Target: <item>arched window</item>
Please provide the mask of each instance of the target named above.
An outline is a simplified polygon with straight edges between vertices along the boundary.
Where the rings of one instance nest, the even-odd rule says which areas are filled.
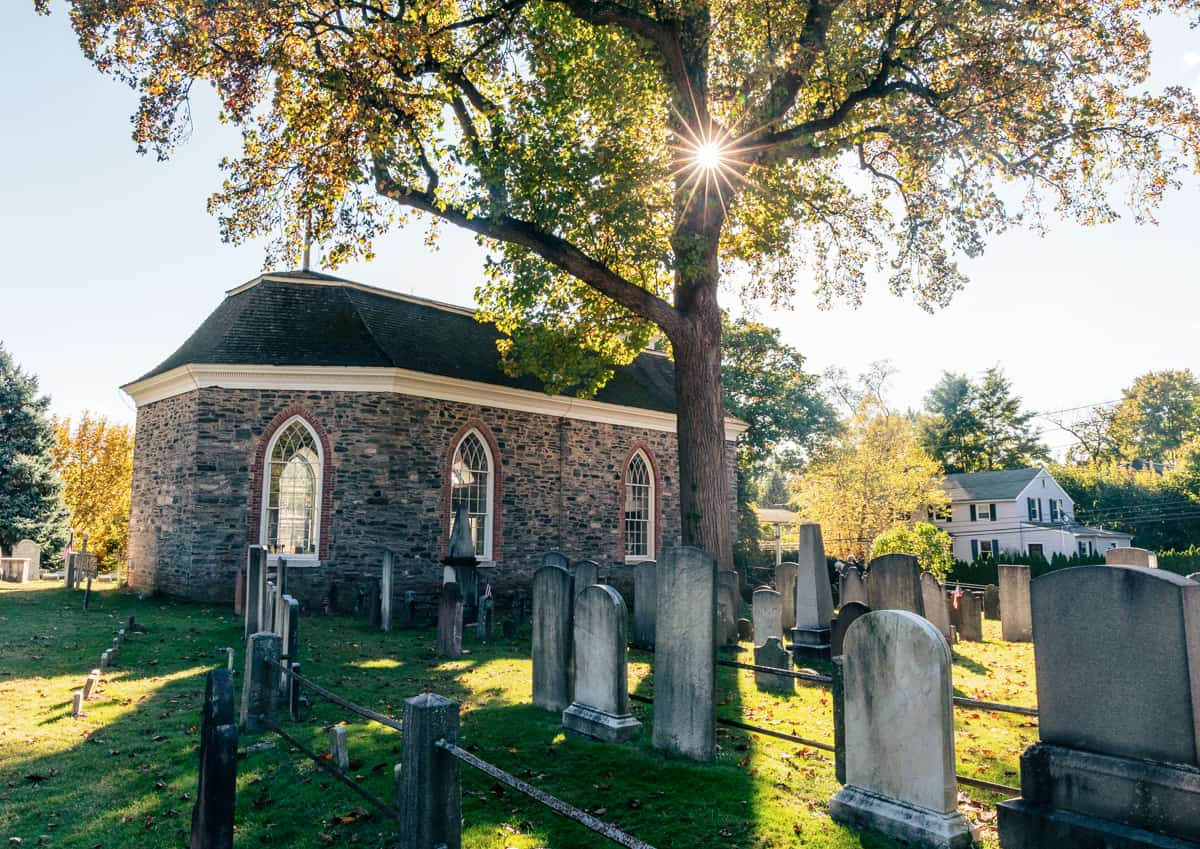
[[[451,522],[460,504],[466,504],[477,559],[490,561],[493,556],[494,502],[494,470],[493,459],[486,441],[476,429],[465,434],[456,447],[451,468]]]
[[[323,458],[320,443],[313,431],[301,417],[294,417],[277,430],[268,446],[265,457],[262,529],[261,542],[270,553],[295,557],[316,559],[319,548],[322,471]]]
[[[631,456],[625,469],[624,522],[625,556],[627,560],[652,559],[654,555],[654,478],[648,458],[640,449]]]

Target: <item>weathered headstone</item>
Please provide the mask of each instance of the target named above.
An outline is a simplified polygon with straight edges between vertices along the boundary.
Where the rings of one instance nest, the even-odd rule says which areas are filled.
[[[245,625],[245,639],[263,629],[263,606],[265,602],[266,552],[262,546],[248,546],[247,551],[246,576]]]
[[[658,563],[655,655],[654,659],[655,697],[652,737],[655,748],[696,760],[712,760],[715,741],[715,664],[717,569],[715,557],[694,547],[666,548]]]
[[[933,574],[926,572],[921,572],[920,578],[925,618],[932,623],[948,642],[952,639],[951,624],[947,599],[942,586]]]
[[[754,665],[788,670],[792,670],[792,656],[783,645],[780,637],[768,637],[763,644],[754,646]],[[789,693],[795,691],[795,679],[791,677],[755,670],[754,675],[756,685],[759,689]]]
[[[657,601],[656,582],[656,573],[657,567],[655,561],[644,561],[634,565],[634,588],[633,645],[640,648],[653,650],[655,637],[655,613]]]
[[[1040,741],[1025,752],[1021,764],[1022,797],[999,805],[1000,840],[1005,849],[1044,849],[1048,847],[1120,846],[1124,849],[1200,845],[1200,585],[1167,571],[1107,564],[1054,571],[1031,582]]]
[[[847,565],[839,576],[839,607],[848,603],[855,602],[865,605],[869,604],[867,584],[858,565]]]
[[[1028,642],[1033,640],[1030,589],[1030,567],[1025,565],[999,564],[999,588],[1002,637],[1005,641],[1016,642]]]
[[[795,605],[797,566],[795,562],[782,562],[775,568],[775,588],[781,595],[781,626],[787,634],[795,625]]]
[[[1194,572],[1187,575],[1187,579],[1197,582],[1200,582],[1200,572]]]
[[[11,557],[18,560],[23,559],[29,560],[28,565],[22,576],[23,581],[39,580],[41,576],[41,546],[33,540],[27,539],[23,539],[14,544]]]
[[[480,600],[479,607],[479,615],[477,627],[477,637],[484,642],[491,641],[494,635],[495,621],[495,611],[494,598],[486,593]]]
[[[532,655],[533,705],[543,709],[559,713],[572,702],[571,663],[573,636],[572,612],[574,598],[571,574],[562,566],[546,565],[536,571],[533,581]]]
[[[753,645],[754,637],[754,627],[751,620],[744,618],[739,618],[736,622],[737,637],[739,642],[751,642]]]
[[[844,654],[844,641],[845,635],[850,626],[860,617],[870,612],[870,608],[865,604],[858,602],[849,602],[840,608],[832,629],[831,640],[831,655],[835,657]]]
[[[290,664],[299,662],[298,651],[299,646],[298,633],[300,617],[300,609],[299,602],[290,595],[283,595],[282,599],[284,612],[281,617],[282,624],[280,628],[281,646],[281,664],[290,670]],[[292,687],[291,676],[281,670],[279,682],[280,699],[282,703],[290,703],[290,695]]]
[[[83,697],[85,701],[90,700],[92,697],[100,677],[100,670],[97,668],[91,670],[85,682],[83,689]]]
[[[407,629],[415,627],[417,623],[416,606],[416,595],[414,591],[409,590],[404,592],[400,610],[400,627]]]
[[[84,691],[82,690],[74,690],[72,698],[72,716],[77,719],[83,716]]]
[[[960,593],[956,593],[957,599],[953,599],[950,608],[951,625],[957,630],[959,639],[966,641],[979,642],[983,641],[982,613],[982,595],[968,590]]]
[[[799,550],[797,564],[795,607],[796,626],[791,633],[793,653],[797,660],[803,658],[824,659],[829,657],[831,624],[833,615],[832,592],[820,525],[815,523],[802,523],[799,527]]]
[[[576,598],[589,586],[598,584],[600,580],[599,565],[595,560],[581,560],[576,562],[574,569],[574,591]]]
[[[846,634],[843,672],[846,784],[830,801],[829,814],[834,820],[853,827],[871,829],[916,846],[954,848],[971,846],[970,827],[957,809],[950,649],[944,637],[924,617],[905,610],[876,610],[858,619]]]
[[[782,623],[782,598],[781,593],[771,589],[763,587],[755,590],[752,596],[752,609],[754,638],[756,643],[764,643],[768,639],[773,637],[782,640],[783,636]]]
[[[463,618],[463,598],[457,582],[442,584],[439,600],[437,634],[437,648],[440,657],[455,658],[462,656]]]
[[[916,557],[906,554],[885,554],[870,561],[868,571],[868,603],[873,611],[888,610],[907,610],[924,617],[923,598],[920,583],[921,571]]]
[[[385,548],[381,567],[380,590],[380,629],[389,633],[393,627],[393,618],[392,609],[394,589],[394,568],[395,554],[391,548]]]
[[[570,572],[570,564],[568,558],[560,552],[556,551],[550,551],[542,555],[542,566],[548,565],[557,566]]]
[[[517,588],[513,592],[512,620],[515,627],[521,627],[530,615],[531,604],[528,592],[522,588]],[[565,567],[560,567],[562,568],[570,574],[569,570]]]
[[[285,599],[290,593],[288,586],[288,577],[289,567],[285,558],[280,557],[277,562],[275,586],[273,599],[274,603],[274,611],[272,615],[272,630],[276,633],[282,635],[285,617],[287,612]]]
[[[374,580],[368,580],[366,599],[366,607],[368,622],[368,627],[373,629],[377,628],[381,628],[382,620],[382,608],[380,583]]]
[[[278,690],[278,666],[281,654],[281,642],[279,636],[269,631],[261,631],[251,635],[247,643],[240,714],[240,724],[246,731],[256,731],[261,728],[263,720],[272,720],[276,709]]]
[[[348,733],[346,727],[339,724],[331,727],[329,731],[330,741],[330,759],[336,767],[344,771],[349,769]]]
[[[261,624],[262,630],[267,630],[272,632],[276,632],[275,623],[276,601],[276,588],[273,581],[267,580],[266,585],[263,607],[263,619]]]
[[[738,581],[738,573],[727,570],[720,570],[717,574],[717,599],[718,631],[715,637],[716,645],[737,646],[737,629],[736,622],[739,610]]]
[[[1000,592],[999,587],[993,584],[985,585],[983,603],[984,615],[985,619],[996,621],[1001,619]]]
[[[1114,547],[1105,551],[1105,565],[1114,565],[1136,566],[1146,568],[1158,568],[1158,560],[1156,552],[1136,547]]]
[[[234,712],[234,683],[230,670],[219,669],[208,673],[200,734],[200,764],[196,797],[192,815],[190,849],[232,849],[233,845],[237,779],[238,733]]]
[[[627,671],[626,605],[618,592],[611,586],[595,584],[586,588],[576,597],[573,616],[575,673],[573,701],[563,712],[562,719],[564,729],[606,742],[623,742],[636,736],[641,731],[641,722],[633,717],[629,710]]]

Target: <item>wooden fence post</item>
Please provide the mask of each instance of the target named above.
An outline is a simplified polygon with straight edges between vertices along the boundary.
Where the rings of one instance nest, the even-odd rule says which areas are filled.
[[[434,744],[440,739],[456,744],[459,730],[459,703],[434,694],[422,694],[405,700],[403,715],[404,731],[397,789],[397,803],[400,825],[399,849],[431,849],[442,844],[448,849],[461,849],[461,790],[458,760]]]
[[[226,669],[217,669],[207,675],[200,741],[200,763],[197,796],[193,810],[190,849],[232,849],[236,792],[238,734],[234,714],[234,689],[232,673]]]

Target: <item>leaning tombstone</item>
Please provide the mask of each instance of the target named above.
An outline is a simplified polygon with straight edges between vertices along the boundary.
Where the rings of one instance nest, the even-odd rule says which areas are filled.
[[[982,609],[982,596],[973,592],[956,591],[950,607],[951,624],[956,629],[959,639],[966,641],[983,642]]]
[[[796,626],[791,632],[792,644],[791,648],[797,661],[804,659],[825,659],[829,658],[831,625],[833,614],[832,592],[820,525],[815,523],[802,523],[799,527],[799,552],[797,562],[795,609]]]
[[[923,597],[920,584],[921,571],[916,557],[906,554],[886,554],[871,560],[868,567],[868,603],[873,611],[889,609],[906,610],[924,616]]]
[[[845,786],[831,799],[828,812],[835,821],[858,828],[869,829],[916,846],[956,849],[972,845],[970,828],[957,807],[950,649],[945,639],[931,623],[918,614],[902,610],[874,611],[858,619],[846,634],[842,671],[845,739]]]
[[[774,636],[766,639],[763,644],[754,646],[754,665],[761,667],[768,667],[790,671],[792,667],[792,656],[784,647],[780,637]],[[755,685],[760,689],[776,692],[792,693],[795,689],[795,679],[789,676],[758,670],[754,670]]]
[[[1052,849],[1086,847],[1141,849],[1200,846],[1200,585],[1163,570],[1108,565],[1078,567],[1051,572],[1031,582],[1040,738],[1021,758],[1021,797],[998,805],[999,838],[1004,849]]]
[[[693,547],[672,547],[666,549],[658,564],[657,584],[656,639],[654,659],[655,697],[652,737],[654,748],[696,760],[707,761],[713,758],[715,739],[715,664],[717,572],[716,560],[712,555]]]
[[[656,582],[656,563],[652,561],[644,561],[634,565],[634,587],[633,646],[651,651],[654,647],[655,633],[655,608],[657,603]]]
[[[589,586],[600,583],[599,564],[593,560],[579,560],[574,566],[574,591],[576,598]]]
[[[717,598],[718,632],[715,636],[718,646],[728,646],[733,647],[737,645],[737,615],[739,607],[738,584],[738,573],[727,570],[719,570],[717,574]]]
[[[993,621],[1001,619],[1001,612],[1000,591],[998,585],[990,584],[985,587],[983,600],[984,618]]]
[[[1001,564],[999,568],[999,585],[1002,638],[1010,642],[1028,642],[1033,640],[1030,589],[1030,567],[1025,565]]]
[[[440,656],[448,658],[459,658],[462,654],[463,620],[464,615],[462,594],[456,582],[443,584],[439,599],[437,634],[437,649]]]
[[[547,564],[536,571],[533,581],[532,647],[532,673],[533,705],[545,710],[560,712],[572,702],[571,672],[571,658],[573,637],[572,610],[574,597],[571,574],[564,567]]]
[[[853,602],[857,602],[863,605],[869,605],[869,599],[867,585],[861,571],[857,565],[846,565],[839,577],[839,594],[838,601],[840,606]]]
[[[100,677],[100,670],[97,668],[91,670],[86,680],[82,691],[84,701],[89,701],[92,697]]]
[[[871,611],[867,605],[859,602],[849,602],[840,608],[832,629],[831,638],[831,656],[836,657],[844,654],[844,644],[845,634],[854,621]]]
[[[774,637],[782,640],[783,636],[782,624],[782,594],[772,589],[763,587],[755,590],[752,596],[753,633],[756,643],[763,643],[768,639]]]
[[[608,585],[591,585],[576,597],[573,616],[575,673],[573,701],[562,713],[563,729],[606,742],[624,742],[640,734],[641,722],[632,716],[629,710],[627,670],[626,605],[617,590]]]
[[[782,562],[775,568],[775,588],[781,595],[781,626],[787,634],[795,625],[795,592],[797,573],[797,564],[793,562]]]
[[[926,572],[921,572],[920,577],[923,606],[925,610],[925,618],[936,626],[939,631],[948,641],[952,640],[951,625],[948,604],[943,587],[933,574]]]
[[[1146,568],[1158,568],[1158,560],[1156,552],[1136,547],[1114,547],[1105,551],[1105,565],[1114,565],[1136,566]]]
[[[237,779],[238,731],[234,716],[234,687],[232,674],[229,670],[219,669],[208,673],[200,735],[200,765],[196,801],[193,809],[190,842],[191,849],[232,849],[233,845]]]

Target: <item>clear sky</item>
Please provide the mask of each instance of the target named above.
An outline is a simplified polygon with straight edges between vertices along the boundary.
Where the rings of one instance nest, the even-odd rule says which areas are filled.
[[[180,344],[231,288],[257,275],[263,262],[261,245],[223,245],[204,202],[219,183],[218,160],[237,149],[236,131],[218,124],[213,97],[197,97],[193,138],[167,164],[137,155],[128,133],[136,96],[121,84],[101,76],[83,59],[61,6],[48,19],[34,15],[31,0],[4,0],[0,10],[0,227],[0,339],[25,369],[36,373],[59,415],[76,415],[85,408],[132,422],[133,404],[116,388],[155,366]],[[999,363],[1030,408],[1045,411],[1110,400],[1136,375],[1150,369],[1190,367],[1200,372],[1200,181],[1193,179],[1167,203],[1157,227],[1139,227],[1130,222],[1089,229],[1057,221],[1046,238],[1018,231],[994,240],[983,258],[964,264],[972,281],[951,306],[932,315],[876,286],[859,310],[844,305],[822,312],[811,295],[799,296],[790,310],[759,309],[758,318],[780,327],[816,371],[836,365],[854,373],[885,357],[897,367],[890,398],[897,407],[916,406],[944,369],[976,373]],[[422,230],[415,228],[380,240],[375,263],[343,267],[335,273],[364,283],[468,305],[481,274],[482,254],[468,235],[447,229],[438,251],[425,247]],[[1200,32],[1169,18],[1153,24],[1155,84],[1183,83],[1200,90]],[[1046,434],[1053,447],[1064,443],[1062,435]]]

